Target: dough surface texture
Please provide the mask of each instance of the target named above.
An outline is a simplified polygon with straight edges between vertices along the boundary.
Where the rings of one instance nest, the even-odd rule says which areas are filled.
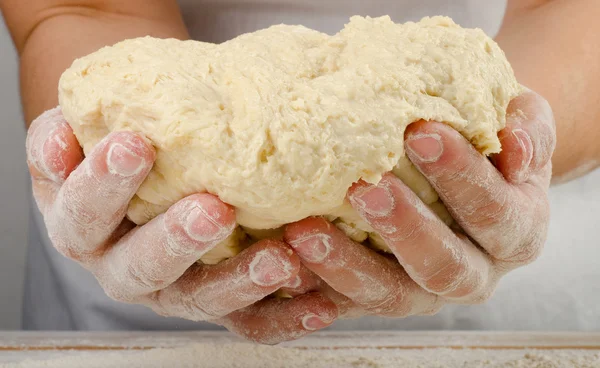
[[[223,201],[235,206],[238,224],[251,229],[270,229],[314,215],[325,215],[341,224],[347,233],[370,231],[344,200],[347,189],[360,178],[376,184],[384,173],[392,170],[411,187],[427,205],[437,204],[438,196],[404,155],[404,131],[408,124],[422,119],[444,122],[457,130],[484,154],[500,152],[500,144],[496,133],[505,126],[505,113],[508,103],[521,92],[511,67],[497,44],[479,29],[463,29],[446,17],[425,18],[419,22],[396,24],[387,17],[373,18],[353,17],[343,30],[331,36],[300,26],[279,25],[241,36],[219,45],[193,41],[145,38],[127,40],[79,59],[62,75],[59,85],[59,101],[64,115],[87,154],[110,131],[129,130],[143,133],[157,149],[157,160],[151,173],[130,204],[127,216],[139,225],[145,223],[185,196],[204,191],[218,195]],[[365,233],[357,235],[358,240],[366,238]]]

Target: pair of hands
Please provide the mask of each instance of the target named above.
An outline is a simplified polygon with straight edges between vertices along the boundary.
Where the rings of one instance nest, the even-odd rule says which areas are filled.
[[[163,315],[217,323],[249,339],[268,344],[295,339],[330,325],[336,318],[375,315],[398,317],[433,314],[449,303],[480,303],[490,297],[499,279],[509,271],[533,261],[539,254],[546,237],[549,212],[547,194],[551,176],[551,157],[555,144],[554,118],[547,102],[530,90],[512,101],[507,110],[507,127],[498,134],[504,150],[490,160],[478,153],[461,135],[441,122],[416,122],[406,130],[406,155],[432,184],[462,230],[454,230],[445,225],[397,178],[388,174],[375,186],[360,181],[350,188],[347,198],[363,219],[377,231],[393,252],[393,256],[379,254],[347,238],[338,228],[321,218],[309,218],[287,226],[284,241],[261,240],[235,257],[215,265],[202,265],[195,262],[236,228],[234,210],[209,193],[195,194],[183,199],[144,226],[136,226],[125,218],[127,205],[151,169],[156,153],[144,138],[130,132],[115,132],[106,137],[86,158],[69,126],[58,109],[47,111],[32,123],[27,136],[27,153],[35,200],[43,215],[49,236],[58,251],[92,272],[111,299],[144,305]],[[280,289],[295,297],[290,299],[265,298]]]

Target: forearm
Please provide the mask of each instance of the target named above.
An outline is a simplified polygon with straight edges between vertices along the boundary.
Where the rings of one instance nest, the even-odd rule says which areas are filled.
[[[504,23],[497,37],[497,41],[504,50],[515,71],[517,78],[521,83],[544,96],[550,102],[555,115],[557,127],[557,147],[553,157],[553,181],[567,180],[583,174],[600,165],[600,115],[600,69],[597,64],[600,59],[600,46],[597,41],[600,25],[597,20],[597,16],[600,12],[600,2],[596,0],[556,0],[552,1],[534,0],[511,0],[509,4]]]
[[[124,39],[148,35],[163,38],[188,38],[187,32],[179,14],[176,2],[171,0],[148,0],[123,2],[119,1],[82,1],[0,0],[0,4],[4,13],[20,57],[21,96],[27,125],[42,112],[57,105],[57,87],[59,79],[64,70],[70,66],[74,59],[90,53],[104,46],[113,44]],[[86,6],[72,5],[85,2]],[[25,6],[32,11],[26,12]],[[90,6],[96,2],[99,6]]]

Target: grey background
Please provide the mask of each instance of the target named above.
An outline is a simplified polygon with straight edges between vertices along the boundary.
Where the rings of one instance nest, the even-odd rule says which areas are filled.
[[[20,108],[18,82],[18,69],[17,56],[0,13],[0,329],[20,329],[20,311],[27,237],[26,233],[28,221],[27,213],[28,187],[25,154],[25,130]]]

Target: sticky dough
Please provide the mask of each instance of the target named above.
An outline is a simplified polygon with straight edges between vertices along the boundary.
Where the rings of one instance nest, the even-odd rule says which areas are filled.
[[[77,60],[60,78],[59,95],[61,109],[87,154],[110,131],[129,130],[143,133],[157,149],[157,163],[129,205],[128,218],[142,225],[188,194],[207,191],[236,207],[237,221],[249,233],[269,234],[271,230],[312,215],[324,215],[357,241],[369,240],[375,247],[386,250],[386,245],[344,200],[348,187],[360,179],[376,184],[385,172],[392,171],[446,222],[452,221],[434,190],[404,155],[404,133],[408,124],[423,119],[443,122],[455,128],[485,155],[501,151],[497,132],[504,127],[507,104],[522,91],[500,47],[479,29],[463,29],[446,17],[425,18],[416,23],[394,24],[389,17],[371,18],[353,17],[343,30],[331,36],[300,26],[279,25],[241,36],[220,45],[170,39],[140,38],[123,41]],[[240,230],[202,260],[213,264],[240,251]]]

